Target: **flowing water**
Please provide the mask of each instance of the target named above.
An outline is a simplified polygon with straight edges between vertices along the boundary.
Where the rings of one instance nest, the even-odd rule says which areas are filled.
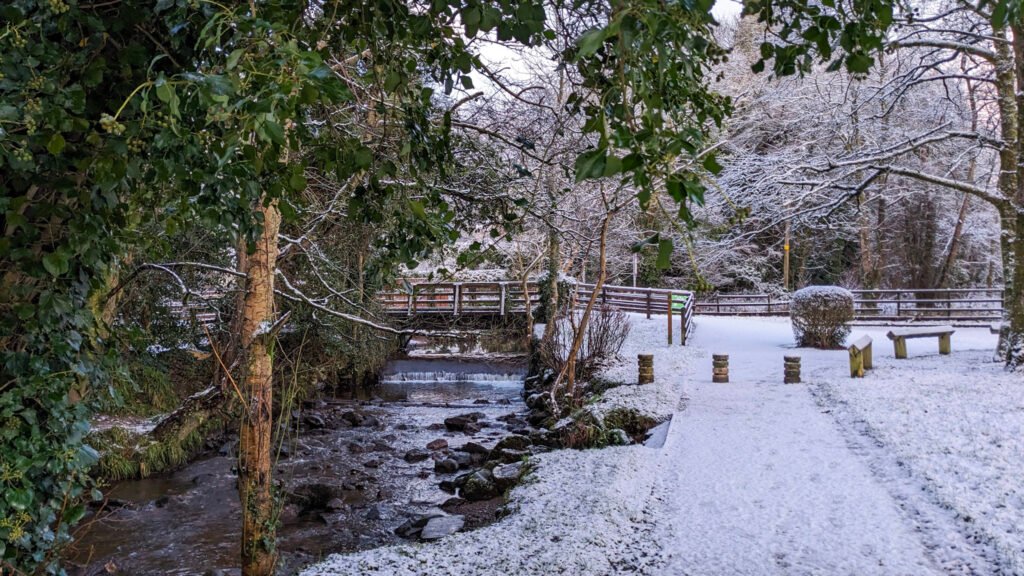
[[[524,410],[521,394],[525,368],[521,360],[412,358],[392,361],[386,368],[377,388],[345,398],[331,398],[302,413],[300,430],[289,435],[276,466],[275,480],[282,482],[283,501],[278,544],[282,559],[279,573],[287,574],[330,553],[364,549],[401,541],[393,529],[414,515],[435,512],[451,495],[439,489],[438,482],[456,475],[434,473],[434,462],[445,450],[435,450],[424,460],[410,463],[405,457],[409,450],[422,449],[432,440],[445,439],[453,449],[471,440],[489,447],[518,425],[496,420]],[[235,574],[239,555],[240,521],[233,448],[231,443],[169,476],[119,483],[108,490],[109,507],[84,523],[69,561],[87,567],[78,573],[93,575],[105,565],[115,567],[118,574],[189,575]],[[473,435],[445,430],[444,418],[469,412],[484,413],[482,430]],[[353,426],[346,418],[376,418],[376,424]]]

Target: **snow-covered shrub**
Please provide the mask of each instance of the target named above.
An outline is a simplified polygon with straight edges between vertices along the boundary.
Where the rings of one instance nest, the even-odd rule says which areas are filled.
[[[790,301],[790,314],[795,338],[798,346],[831,349],[841,347],[850,332],[850,323],[854,317],[854,299],[851,292],[843,288],[835,286],[810,286],[795,292]]]
[[[623,312],[599,305],[592,310],[576,363],[576,379],[582,381],[590,380],[598,370],[617,357],[629,333],[630,328],[628,318]],[[551,340],[547,343],[542,342],[539,350],[541,363],[555,373],[560,373],[568,359],[568,354],[577,331],[582,312],[578,310],[556,322]]]

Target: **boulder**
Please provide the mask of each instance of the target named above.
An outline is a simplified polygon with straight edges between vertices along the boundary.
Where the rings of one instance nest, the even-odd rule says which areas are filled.
[[[342,420],[343,420],[353,427],[357,427],[363,424],[363,422],[365,419],[365,415],[360,412],[350,410],[350,411],[343,412],[340,416]]]
[[[560,444],[557,436],[542,430],[540,431],[532,431],[529,435],[532,444],[536,446],[545,446],[553,448],[559,448]]]
[[[501,450],[508,449],[522,451],[527,450],[532,443],[529,437],[521,435],[510,435],[500,440],[495,447],[495,450]]]
[[[517,483],[524,470],[524,464],[520,462],[496,466],[492,471],[492,475],[496,484],[501,488],[505,489]]]
[[[435,472],[444,474],[456,472],[459,468],[459,463],[455,460],[451,458],[445,458],[447,459],[440,460],[435,463]]]
[[[455,452],[451,454],[451,459],[455,461],[460,469],[469,467],[472,463],[472,455],[468,453],[462,452]]]
[[[480,428],[475,424],[480,420],[484,419],[486,415],[480,412],[474,412],[446,418],[444,424],[446,428],[452,431],[467,431],[475,429],[474,432],[478,432]]]
[[[441,517],[441,514],[429,514],[425,515],[421,515],[410,518],[394,530],[395,534],[403,538],[411,539],[419,535],[423,529],[431,519]]]
[[[326,427],[326,421],[321,415],[314,413],[305,413],[302,418],[302,422],[308,429],[321,429]]]
[[[465,452],[472,454],[485,454],[489,453],[489,449],[476,442],[468,442],[459,447],[455,450]]]
[[[404,460],[410,463],[420,462],[429,458],[430,458],[430,453],[424,449],[414,448],[405,453]]]
[[[447,448],[448,444],[447,440],[438,438],[430,442],[426,445],[427,449],[432,450],[441,450]]]
[[[527,450],[501,449],[496,448],[490,452],[487,460],[505,464],[520,461],[532,454]]]
[[[420,539],[426,541],[437,540],[461,530],[464,525],[464,521],[462,516],[443,516],[430,519],[423,528],[420,534]]]
[[[495,482],[491,472],[485,469],[481,469],[471,474],[465,480],[462,486],[461,496],[470,501],[486,500],[498,496],[502,491]]]
[[[464,431],[467,426],[473,424],[474,421],[464,416],[455,416],[444,419],[444,424],[447,429],[451,431]]]
[[[385,441],[380,439],[375,439],[371,444],[371,450],[376,452],[393,451],[394,447],[389,444]]]

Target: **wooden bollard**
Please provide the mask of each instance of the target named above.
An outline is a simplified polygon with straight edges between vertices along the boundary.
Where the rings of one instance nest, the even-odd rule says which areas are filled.
[[[654,382],[653,354],[638,354],[638,384],[649,384]]]
[[[801,383],[801,377],[800,373],[801,369],[801,358],[798,356],[784,356],[784,383],[788,384]]]
[[[728,383],[729,381],[728,355],[720,354],[713,354],[713,370],[712,381],[715,383]]]

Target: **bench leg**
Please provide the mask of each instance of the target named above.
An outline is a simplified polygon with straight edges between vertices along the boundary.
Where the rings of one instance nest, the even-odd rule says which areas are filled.
[[[951,353],[951,335],[947,334],[939,336],[939,353],[943,355],[947,355]]]
[[[907,359],[907,351],[905,338],[898,337],[894,339],[894,350],[896,359]]]
[[[872,346],[873,345],[869,344],[863,351],[863,366],[864,370],[869,370],[873,368]]]

